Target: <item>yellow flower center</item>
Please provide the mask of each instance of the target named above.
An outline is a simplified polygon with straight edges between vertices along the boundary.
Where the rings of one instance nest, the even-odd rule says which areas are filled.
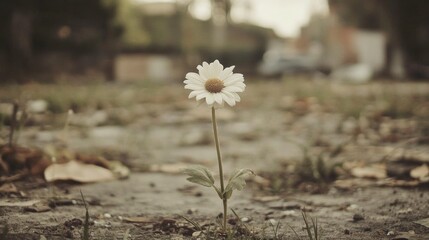
[[[208,79],[205,83],[205,88],[208,92],[213,93],[217,93],[221,92],[224,87],[225,87],[223,81],[219,79],[215,78],[211,79]]]

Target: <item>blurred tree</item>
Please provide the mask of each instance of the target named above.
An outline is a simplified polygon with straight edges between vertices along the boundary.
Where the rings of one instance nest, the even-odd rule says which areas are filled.
[[[94,67],[94,64],[104,69],[107,78],[112,78],[113,74],[112,58],[114,57],[116,42],[121,31],[120,26],[113,24],[116,16],[117,2],[123,1],[112,1],[107,5],[108,0],[1,0],[0,5],[0,50],[1,63],[4,67],[0,70],[3,77],[8,75],[25,80],[29,75],[54,71],[60,68],[79,71],[79,69],[83,71],[88,67]],[[72,66],[66,66],[57,61],[43,58],[48,52],[52,57],[53,52],[57,54],[68,55],[69,59],[74,59],[89,55],[101,57],[87,62],[68,61],[77,65]]]
[[[381,30],[386,33],[388,44],[387,59],[387,67],[388,69],[393,57],[392,49],[398,49],[402,56],[404,66],[407,76],[415,78],[429,78],[429,49],[428,45],[429,39],[429,16],[428,12],[429,6],[429,1],[425,0],[364,0],[329,0],[329,5],[337,12],[341,19],[345,24],[368,30]]]
[[[429,78],[429,18],[429,1],[425,0],[409,0],[405,1],[401,0],[376,0],[382,14],[380,15],[383,19],[384,23],[384,28],[388,34],[392,46],[398,47],[401,51],[404,59],[405,68],[407,75],[413,78]]]

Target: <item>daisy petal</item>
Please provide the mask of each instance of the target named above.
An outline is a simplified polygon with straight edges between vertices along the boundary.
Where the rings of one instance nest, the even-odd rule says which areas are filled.
[[[236,82],[233,86],[239,87],[243,89],[244,90],[246,86],[243,82]]]
[[[220,75],[223,70],[224,67],[223,66],[218,60],[215,60],[214,62],[210,64],[211,66],[212,75],[211,77],[215,78],[219,78]]]
[[[224,80],[231,76],[233,74],[233,70],[235,67],[236,66],[232,66],[227,68],[226,68],[219,74],[219,78],[222,80]]]
[[[208,94],[206,97],[206,102],[208,105],[212,105],[214,102],[214,98],[212,94]]]
[[[225,78],[225,82],[224,80],[226,86],[229,85],[230,85],[236,82],[244,81],[243,75],[241,74],[233,73],[235,74],[233,74],[226,79]]]
[[[222,95],[222,97],[225,102],[230,106],[232,107],[233,106],[236,104],[234,98],[229,96],[223,92],[221,93]]]
[[[196,96],[198,96],[205,92],[204,90],[196,90],[192,91],[189,95],[188,98],[192,98]]]
[[[183,83],[188,84],[202,85],[203,83],[200,81],[196,81],[192,79],[185,79],[187,80],[183,81]]]
[[[202,93],[197,95],[196,98],[197,102],[198,101],[202,99],[205,98],[210,94],[208,93],[204,90],[202,90],[203,92]]]
[[[215,95],[214,93],[214,100],[219,104],[223,104],[223,99],[221,94],[220,93],[216,93]]]
[[[192,84],[188,84],[183,88],[191,90],[203,90],[204,88],[204,86],[200,85]]]
[[[236,93],[232,93],[236,102],[240,102],[241,100],[240,96]]]
[[[193,80],[197,82],[203,82],[203,80],[200,75],[197,75],[199,74],[192,72],[190,72],[186,74],[185,78],[191,80]]]
[[[232,86],[228,86],[224,88],[225,91],[233,93],[236,92],[242,92],[245,90],[242,88],[234,85]]]
[[[209,74],[208,69],[209,66],[207,62],[203,62],[202,66],[200,65],[197,66],[197,68],[199,71],[199,75],[205,80],[207,80],[209,78]]]

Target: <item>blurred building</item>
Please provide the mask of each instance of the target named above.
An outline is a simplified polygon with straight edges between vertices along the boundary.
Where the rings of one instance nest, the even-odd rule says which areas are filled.
[[[190,1],[137,2],[126,0],[5,0],[0,2],[0,73],[1,81],[9,80],[25,82],[32,81],[51,81],[80,79],[137,80],[143,79],[164,80],[180,80],[183,72],[203,61],[221,60],[226,65],[240,65],[242,71],[252,72],[265,51],[268,41],[276,36],[272,30],[248,24],[235,24],[226,20],[220,29],[213,19],[199,20],[192,17],[188,11]]]
[[[316,67],[327,72],[334,72],[337,70],[343,70],[343,68],[360,69],[366,72],[367,78],[380,74],[385,71],[386,65],[386,57],[387,41],[385,35],[382,30],[372,29],[365,29],[354,26],[350,26],[343,23],[335,9],[332,9],[329,15],[314,15],[306,26],[302,28],[301,34],[296,43],[296,47],[302,52],[311,56],[316,60]],[[400,65],[396,65],[396,69],[389,69],[389,73],[398,77],[403,77],[403,70]],[[315,49],[321,49],[316,52]]]

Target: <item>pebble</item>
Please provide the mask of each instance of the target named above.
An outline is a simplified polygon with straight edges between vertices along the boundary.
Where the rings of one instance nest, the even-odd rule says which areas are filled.
[[[349,205],[346,209],[347,211],[351,211],[355,210],[359,208],[359,206],[355,204],[353,204]]]
[[[26,105],[27,109],[28,112],[35,113],[42,113],[48,110],[48,105],[47,101],[46,101],[42,99],[37,99],[39,100],[32,100],[28,101]]]
[[[203,233],[201,231],[197,231],[192,233],[192,237],[198,237]]]
[[[291,216],[295,216],[297,215],[295,210],[285,210],[287,211],[282,211],[281,215],[282,217]]]
[[[187,214],[192,214],[197,212],[198,210],[196,208],[192,208],[187,210]]]
[[[360,214],[354,214],[353,217],[353,221],[356,222],[364,220],[364,216]]]
[[[278,222],[274,219],[269,219],[268,221],[270,225],[275,226],[277,223]]]

